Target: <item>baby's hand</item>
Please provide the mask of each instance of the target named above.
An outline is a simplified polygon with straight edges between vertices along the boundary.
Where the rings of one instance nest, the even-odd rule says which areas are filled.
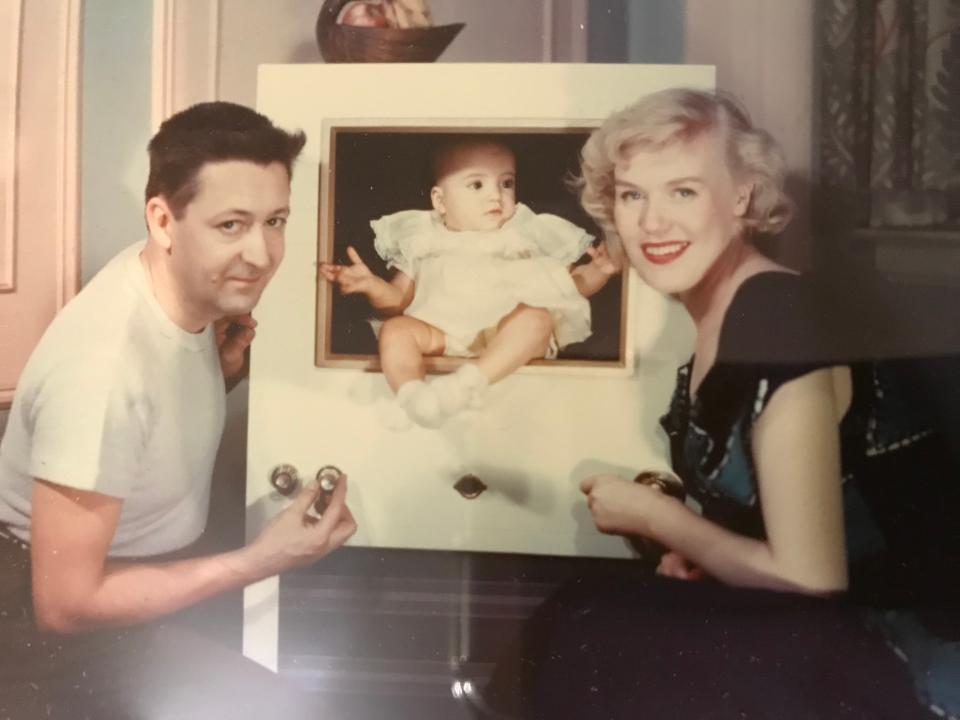
[[[330,282],[335,282],[342,293],[346,294],[363,293],[368,292],[375,277],[352,246],[346,249],[351,265],[338,265],[331,263],[321,263],[319,268],[322,276]]]
[[[602,242],[596,246],[588,246],[586,252],[591,258],[590,264],[600,273],[611,276],[620,272],[621,268],[619,264],[612,258],[607,248],[606,242]]]

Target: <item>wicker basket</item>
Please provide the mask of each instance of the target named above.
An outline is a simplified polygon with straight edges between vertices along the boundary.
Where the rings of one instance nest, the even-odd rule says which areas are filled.
[[[337,24],[336,20],[348,0],[325,0],[316,22],[316,37],[321,54],[326,62],[434,62],[463,28],[463,23],[408,29],[357,27]]]

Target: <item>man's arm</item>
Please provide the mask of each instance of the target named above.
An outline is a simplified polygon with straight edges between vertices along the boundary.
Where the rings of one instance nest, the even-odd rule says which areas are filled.
[[[108,561],[107,553],[121,513],[122,500],[99,493],[78,490],[36,479],[32,499],[31,548],[35,615],[40,628],[62,633],[74,633],[106,626],[137,623],[167,614],[227,590],[237,588],[297,566],[311,563],[337,548],[351,536],[357,527],[345,502],[346,478],[338,485],[322,518],[315,522],[304,515],[316,497],[316,485],[305,487],[290,506],[276,516],[252,544],[234,551],[192,559],[164,563]]]

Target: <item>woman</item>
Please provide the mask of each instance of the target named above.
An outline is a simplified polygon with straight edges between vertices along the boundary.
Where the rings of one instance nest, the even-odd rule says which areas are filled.
[[[695,355],[678,373],[674,397],[662,423],[670,439],[672,464],[701,512],[653,487],[610,475],[587,478],[581,486],[596,525],[603,532],[645,537],[667,548],[653,577],[632,577],[615,585],[566,588],[540,609],[524,633],[519,669],[500,666],[489,691],[493,700],[520,698],[522,714],[539,717],[662,717],[933,717],[928,709],[950,699],[912,657],[921,704],[914,699],[911,677],[901,659],[885,648],[883,634],[866,626],[862,606],[898,611],[871,615],[903,658],[907,641],[932,648],[931,631],[955,634],[956,568],[960,553],[950,511],[958,506],[943,441],[915,406],[894,363],[849,362],[858,349],[841,346],[839,311],[813,282],[770,260],[756,248],[759,237],[781,231],[792,213],[783,189],[785,165],[772,137],[753,127],[744,111],[728,98],[700,91],[670,90],[654,94],[609,118],[583,148],[582,202],[647,284],[680,300],[696,325]],[[504,681],[516,671],[520,688]]]

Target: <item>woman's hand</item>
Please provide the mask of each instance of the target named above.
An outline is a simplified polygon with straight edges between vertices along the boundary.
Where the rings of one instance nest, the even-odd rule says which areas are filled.
[[[705,574],[703,570],[689,561],[685,557],[674,551],[667,551],[661,558],[655,573],[660,575],[677,579],[690,580],[695,580],[703,578]]]
[[[586,495],[587,503],[597,529],[604,533],[626,535],[649,535],[650,521],[666,501],[673,501],[657,489],[639,484],[612,474],[590,476],[580,483],[580,490]]]

